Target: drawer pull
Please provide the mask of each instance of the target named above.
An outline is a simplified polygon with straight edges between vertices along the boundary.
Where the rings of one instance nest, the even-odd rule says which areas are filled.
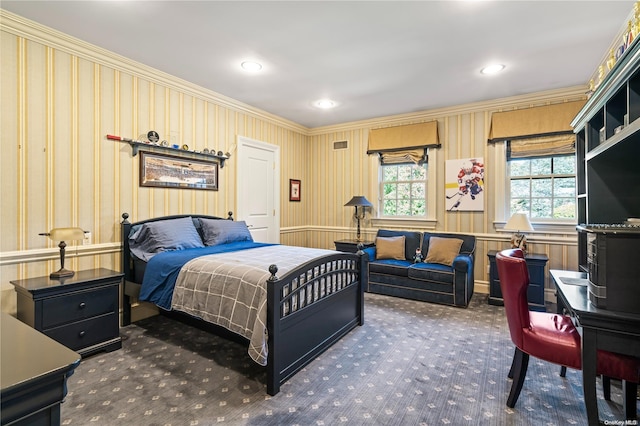
[[[81,309],[84,309],[86,307],[86,303],[85,302],[81,302],[79,305],[80,310]]]
[[[80,331],[79,333],[79,337],[84,337],[84,336],[86,332],[84,331]]]

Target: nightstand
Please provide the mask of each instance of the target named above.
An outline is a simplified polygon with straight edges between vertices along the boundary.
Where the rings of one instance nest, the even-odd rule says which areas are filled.
[[[544,290],[545,276],[545,267],[548,261],[548,257],[544,254],[539,254],[529,253],[525,255],[525,259],[529,273],[530,282],[527,293],[527,297],[529,304],[529,309],[535,311],[546,311]],[[487,255],[489,259],[490,269],[489,277],[490,289],[490,295],[488,300],[488,304],[504,306],[495,258],[497,251],[489,251]]]
[[[17,318],[27,324],[82,355],[86,355],[100,350],[111,351],[121,348],[122,344],[119,332],[119,288],[124,274],[103,268],[76,272],[74,276],[63,279],[50,279],[49,276],[11,281],[17,293]]]
[[[362,243],[365,248],[372,247],[376,244],[372,241],[358,241],[354,239],[348,239],[346,240],[342,240],[334,241],[336,250],[344,252],[355,253],[358,251],[358,244]]]

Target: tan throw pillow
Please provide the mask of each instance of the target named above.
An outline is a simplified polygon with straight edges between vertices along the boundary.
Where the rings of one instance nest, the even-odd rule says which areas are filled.
[[[405,260],[405,236],[399,236],[395,237],[377,237],[375,242],[376,248],[376,259],[386,259]]]
[[[453,238],[449,238],[431,237],[429,240],[429,246],[427,256],[424,263],[436,263],[451,266],[455,258],[459,253],[464,240]]]

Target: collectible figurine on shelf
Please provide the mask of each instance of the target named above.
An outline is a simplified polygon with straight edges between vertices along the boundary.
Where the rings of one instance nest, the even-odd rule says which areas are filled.
[[[611,49],[610,52],[610,56],[606,63],[607,65],[608,70],[611,71],[616,62],[613,49]]]
[[[160,138],[159,139],[159,134],[155,131],[154,130],[150,130],[147,134],[147,139],[148,137],[149,142],[156,144],[157,144]]]

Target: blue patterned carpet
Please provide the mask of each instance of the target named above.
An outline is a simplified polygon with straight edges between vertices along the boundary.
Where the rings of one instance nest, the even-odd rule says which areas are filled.
[[[251,361],[243,345],[160,316],[144,320],[121,330],[126,339],[121,350],[92,356],[84,360],[69,381],[69,394],[62,408],[62,425],[337,425],[585,425],[586,421],[579,370],[568,370],[566,379],[559,377],[559,367],[532,358],[523,391],[515,408],[510,410],[505,404],[511,383],[507,376],[513,353],[503,308],[486,304],[486,295],[476,295],[468,309],[456,308],[366,293],[365,325],[357,328],[282,386],[280,393],[274,397],[267,396],[264,369]],[[614,381],[612,402],[603,401],[599,383],[600,418],[612,424],[623,420],[619,384]]]

